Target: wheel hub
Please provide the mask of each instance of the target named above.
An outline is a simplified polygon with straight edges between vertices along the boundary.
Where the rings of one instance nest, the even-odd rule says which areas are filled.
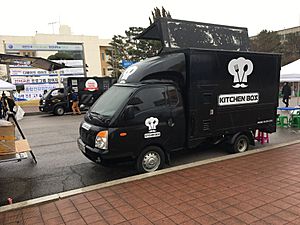
[[[143,162],[143,166],[144,170],[148,172],[153,171],[154,171],[159,167],[160,163],[160,157],[158,153],[154,152],[151,152],[147,153],[144,157]]]

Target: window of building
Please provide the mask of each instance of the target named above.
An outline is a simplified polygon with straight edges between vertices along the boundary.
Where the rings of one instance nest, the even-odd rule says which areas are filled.
[[[105,54],[103,53],[101,53],[102,57],[102,60],[105,61]]]
[[[104,67],[102,70],[103,75],[106,75],[106,69]]]

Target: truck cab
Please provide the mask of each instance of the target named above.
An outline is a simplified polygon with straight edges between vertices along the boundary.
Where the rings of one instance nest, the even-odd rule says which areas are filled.
[[[67,90],[64,89],[66,88],[56,88],[46,92],[41,98],[40,101],[40,105],[39,107],[40,111],[45,112],[52,112],[56,115],[63,115],[66,111],[70,111],[70,106],[68,103],[68,95]]]

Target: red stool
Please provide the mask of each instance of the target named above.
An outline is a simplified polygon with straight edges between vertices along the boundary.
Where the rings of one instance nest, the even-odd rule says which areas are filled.
[[[257,134],[255,138],[255,140],[259,141],[261,144],[268,143],[269,143],[269,138],[268,133],[267,133],[257,130],[256,132]]]

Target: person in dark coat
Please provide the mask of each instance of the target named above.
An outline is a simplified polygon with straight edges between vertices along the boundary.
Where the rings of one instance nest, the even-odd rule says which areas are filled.
[[[13,110],[16,105],[14,100],[12,96],[8,97],[6,99],[9,110],[11,112],[15,113],[14,110]]]
[[[282,90],[283,100],[282,98],[283,104],[284,102],[287,108],[289,105],[289,100],[291,93],[291,88],[288,83],[289,82],[286,82],[283,87]]]

